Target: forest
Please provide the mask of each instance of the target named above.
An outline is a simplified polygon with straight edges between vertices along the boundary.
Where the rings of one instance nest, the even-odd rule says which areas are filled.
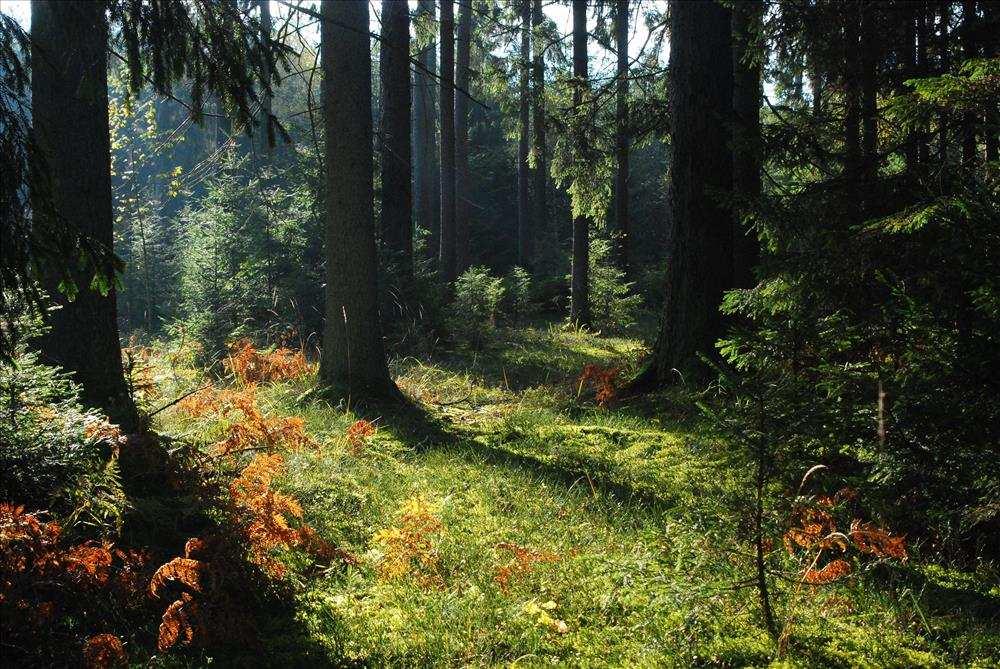
[[[998,667],[1000,650],[1000,0],[4,0],[0,1],[0,660],[7,667],[542,667]]]

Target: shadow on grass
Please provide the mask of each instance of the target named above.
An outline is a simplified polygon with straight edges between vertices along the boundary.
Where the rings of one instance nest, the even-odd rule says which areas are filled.
[[[122,534],[125,545],[149,551],[151,569],[184,555],[187,539],[226,536],[234,530],[224,525],[224,514],[220,513],[220,496],[226,494],[218,479],[200,465],[197,447],[159,435],[133,436],[121,452],[122,485],[129,503]],[[241,632],[230,639],[228,629],[218,636],[207,648],[173,649],[170,654],[196,666],[210,663],[223,666],[287,666],[292,667],[347,666],[330,660],[325,650],[315,642],[295,615],[293,591],[289,584],[270,578],[257,566],[240,557],[246,552],[241,549],[236,557],[212,556],[224,578],[211,580],[219,589],[214,591],[228,603],[234,615],[227,615],[222,625]],[[141,645],[151,653],[156,647],[160,617],[170,602],[170,596],[149,603],[149,622],[143,624],[138,636]],[[218,603],[205,595],[207,611]]]

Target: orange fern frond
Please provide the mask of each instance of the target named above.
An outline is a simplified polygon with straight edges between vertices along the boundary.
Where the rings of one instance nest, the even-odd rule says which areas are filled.
[[[830,562],[820,569],[811,568],[806,570],[803,575],[803,582],[815,585],[826,584],[836,581],[846,576],[852,572],[851,564],[845,560],[841,559],[837,559]]]
[[[84,666],[88,669],[106,669],[127,664],[127,658],[122,641],[116,636],[112,634],[99,634],[89,638],[84,644],[83,651]]]
[[[162,589],[172,582],[178,583],[195,592],[204,592],[205,583],[203,583],[208,568],[208,564],[194,559],[177,557],[157,569],[152,578],[149,585],[149,593],[154,597],[160,597]]]
[[[905,537],[892,535],[882,529],[875,527],[871,524],[855,520],[851,523],[850,537],[860,551],[874,555],[881,558],[892,558],[904,561],[908,559]]]

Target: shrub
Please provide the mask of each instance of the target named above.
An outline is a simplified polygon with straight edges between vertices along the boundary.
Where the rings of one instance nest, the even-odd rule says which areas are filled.
[[[478,348],[482,345],[485,339],[495,327],[500,307],[505,291],[503,279],[491,276],[488,269],[482,265],[468,269],[455,280],[455,298],[451,313],[451,326],[457,336]]]
[[[624,272],[614,264],[611,244],[608,240],[595,236],[590,242],[589,263],[589,294],[592,322],[595,327],[619,331],[627,329],[636,323],[643,299],[638,294],[632,294],[633,283],[628,281]],[[571,276],[566,276],[568,282]]]
[[[66,373],[40,362],[37,354],[28,350],[24,340],[15,346],[11,361],[0,362],[0,472],[0,499],[34,508],[46,508],[61,516],[68,528],[87,527],[99,534],[119,530],[125,506],[118,468],[118,452],[125,440],[117,428],[95,411],[83,408],[79,402],[79,390]],[[38,331],[38,325],[20,324],[20,328],[30,335]]]
[[[531,283],[531,276],[523,267],[515,266],[504,278],[504,291],[507,299],[505,307],[513,325],[517,325],[521,317],[528,315],[530,311]]]

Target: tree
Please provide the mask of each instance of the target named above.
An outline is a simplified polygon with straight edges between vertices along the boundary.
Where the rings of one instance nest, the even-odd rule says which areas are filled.
[[[725,203],[732,190],[733,170],[729,131],[733,100],[733,70],[730,11],[720,3],[671,0],[671,42],[669,77],[672,122],[669,241],[667,256],[666,298],[660,330],[649,365],[635,382],[636,387],[668,381],[676,369],[683,372],[695,369],[698,354],[710,354],[722,331],[722,318],[719,310],[724,292],[733,287],[733,222],[731,208]]]
[[[733,154],[733,189],[737,204],[734,213],[733,269],[735,286],[748,287],[754,284],[752,270],[758,261],[759,247],[755,234],[744,225],[743,210],[759,196],[761,187],[761,136],[760,119],[762,54],[755,48],[763,14],[763,2],[756,0],[734,4],[732,12],[733,54],[733,118],[731,143]]]
[[[440,184],[441,200],[439,270],[444,281],[449,285],[453,283],[456,276],[455,193],[455,121],[454,58],[455,54],[454,41],[454,11],[453,0],[444,0],[441,5],[440,32],[440,119],[441,125]]]
[[[545,46],[541,30],[543,19],[541,0],[532,0],[532,28],[534,33],[532,51],[532,115],[533,143],[532,148],[534,156],[532,200],[534,207],[534,228],[538,233],[545,229],[548,215],[547,190],[548,169],[545,109]]]
[[[439,194],[437,186],[437,146],[435,114],[435,84],[433,77],[437,64],[436,52],[433,44],[424,44],[418,55],[419,66],[413,78],[413,180],[415,195],[415,223],[430,234],[430,247],[433,257],[438,254],[438,226]],[[428,26],[434,19],[435,9],[433,0],[419,0],[415,21],[418,40],[426,40]]]
[[[458,89],[455,100],[455,137],[456,183],[455,188],[456,270],[459,275],[467,269],[470,263],[470,204],[472,196],[470,189],[469,157],[469,88],[471,77],[470,63],[473,25],[474,20],[472,4],[474,0],[460,0],[456,47],[457,51],[456,66],[456,85]]]
[[[586,326],[590,324],[590,310],[588,290],[589,244],[589,219],[581,212],[574,216],[573,223],[570,321],[579,326]],[[587,25],[587,0],[573,0],[573,75],[574,79],[573,100],[574,113],[582,115],[581,108],[584,101],[584,93],[588,85]],[[578,136],[574,139],[579,151],[583,148],[587,140],[582,130],[582,124],[578,124],[576,130]]]
[[[327,261],[326,314],[319,376],[321,384],[348,392],[352,399],[363,397],[395,397],[399,392],[389,375],[382,340],[378,306],[377,261],[373,219],[372,102],[371,59],[367,0],[344,0],[322,3],[321,40],[323,51],[322,105],[326,140],[325,154],[327,198],[326,257]]]
[[[617,0],[616,11],[615,30],[617,57],[616,131],[615,135],[616,153],[616,172],[614,188],[614,208],[616,258],[619,268],[627,272],[629,267],[629,149],[628,116],[629,69],[628,34],[629,4],[628,0]]]
[[[261,38],[261,44],[264,50],[261,65],[264,70],[264,76],[266,80],[270,80],[270,70],[268,50],[271,37],[272,23],[270,9],[270,0],[258,0],[259,7]],[[268,91],[264,91],[262,96],[261,113],[261,118],[265,126],[265,131],[261,136],[260,146],[266,157],[270,157],[275,138],[271,125],[272,109],[272,94]]]
[[[44,218],[40,225],[78,230],[94,244],[107,250],[113,247],[113,213],[111,191],[107,72],[108,25],[103,2],[33,0],[31,29],[33,126],[38,149],[47,168],[51,209],[39,203],[35,215]],[[136,427],[136,415],[124,377],[118,329],[115,290],[110,277],[115,271],[107,266],[96,282],[81,271],[72,272],[76,295],[62,293],[60,272],[46,270],[42,282],[58,308],[45,313],[50,330],[40,343],[44,360],[70,371],[82,387],[83,402],[100,408],[127,429]],[[66,258],[66,265],[75,266],[77,258]]]
[[[519,111],[517,166],[517,250],[518,265],[527,268],[531,267],[532,243],[532,228],[530,219],[529,176],[529,166],[528,162],[530,123],[530,106],[529,89],[531,0],[520,0],[520,52],[518,61],[519,83],[519,91],[518,95]]]
[[[384,247],[397,256],[405,274],[412,272],[411,164],[411,112],[409,62],[409,12],[406,0],[382,0],[381,53],[380,72],[382,92],[381,162],[382,184],[381,234]]]

